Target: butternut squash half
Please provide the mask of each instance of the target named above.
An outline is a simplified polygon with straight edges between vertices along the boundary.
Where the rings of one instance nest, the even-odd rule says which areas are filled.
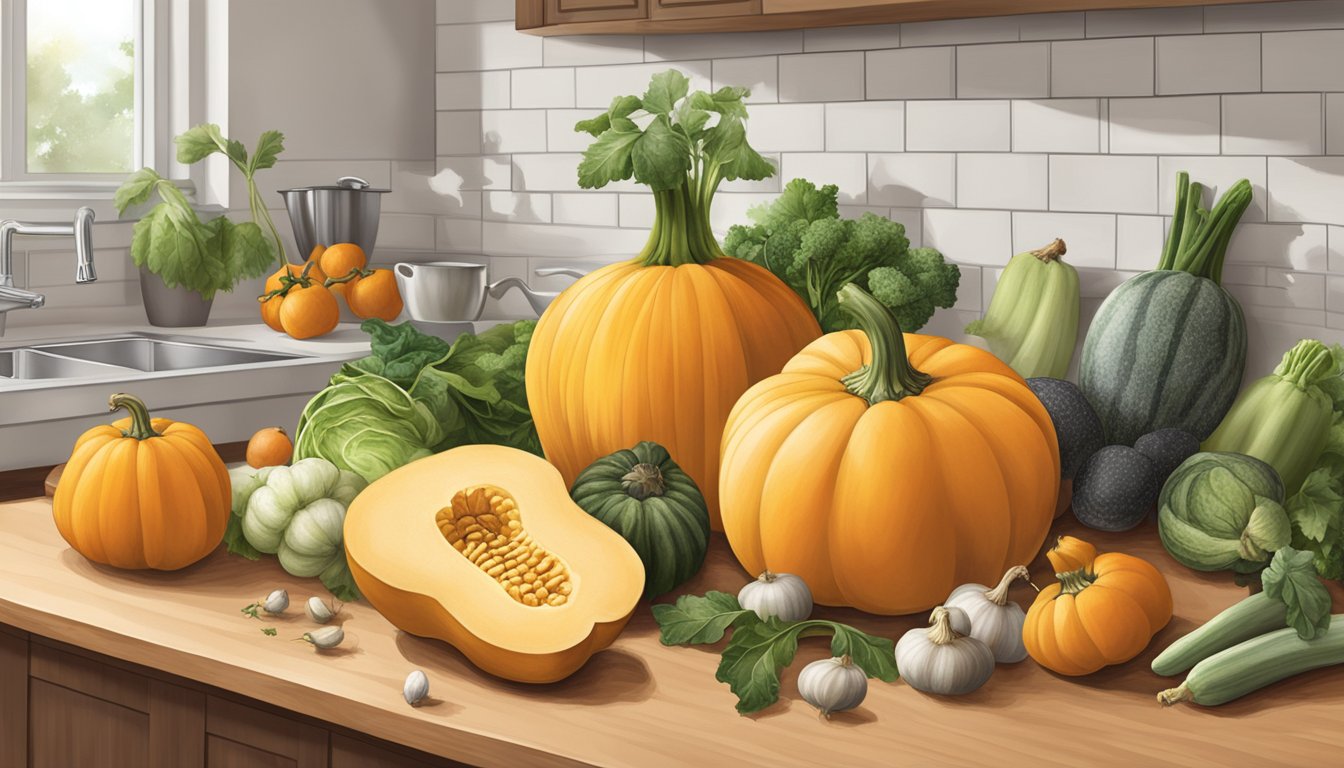
[[[413,462],[376,480],[350,505],[343,529],[347,558],[358,587],[371,604],[395,626],[414,635],[437,638],[459,649],[474,665],[491,674],[518,682],[543,683],[563,679],[579,669],[593,654],[609,646],[624,627],[642,594],[645,570],[637,554],[622,537],[572,503],[560,473],[545,460],[524,451],[495,445],[468,445]]]

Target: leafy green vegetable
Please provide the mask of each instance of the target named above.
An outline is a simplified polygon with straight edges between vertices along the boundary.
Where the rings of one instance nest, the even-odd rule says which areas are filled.
[[[1309,640],[1326,631],[1331,623],[1331,596],[1316,574],[1312,553],[1286,547],[1277,550],[1270,565],[1261,575],[1264,592],[1271,598],[1282,601],[1287,607],[1287,624],[1296,630],[1302,639]]]
[[[218,126],[207,124],[194,127],[177,138],[178,160],[188,165],[217,152],[226,155],[243,174],[248,186],[252,221],[235,224],[223,215],[203,223],[177,185],[147,167],[133,173],[116,192],[113,201],[122,215],[129,207],[145,204],[156,194],[161,202],[140,219],[133,228],[131,250],[134,263],[161,277],[169,287],[184,286],[210,300],[218,290],[230,291],[241,280],[262,275],[274,258],[284,262],[284,246],[253,179],[256,171],[272,167],[283,148],[283,135],[273,130],[262,133],[251,159],[241,143],[223,138]]]
[[[418,332],[409,322],[394,326],[376,318],[363,321],[360,328],[371,336],[371,355],[346,364],[347,373],[366,372],[381,376],[405,389],[410,387],[423,368],[445,357],[450,349],[450,344],[442,339]]]
[[[709,209],[721,181],[737,179],[759,180],[773,175],[774,167],[747,143],[744,123],[748,113],[742,101],[750,92],[744,88],[724,87],[713,93],[689,91],[689,78],[674,69],[655,74],[643,96],[616,96],[605,113],[578,122],[574,130],[590,134],[596,139],[584,153],[577,172],[581,188],[598,188],[630,178],[653,189],[656,209],[655,222],[648,241],[639,258],[646,265],[702,264],[723,255],[710,228]]]
[[[660,640],[666,645],[718,643],[730,627],[735,629],[723,653],[715,678],[727,684],[738,699],[737,710],[744,714],[762,710],[777,701],[780,687],[780,671],[793,662],[800,638],[832,634],[831,650],[834,656],[848,655],[868,677],[891,682],[898,677],[892,640],[868,635],[844,624],[822,620],[808,620],[786,624],[773,617],[764,622],[752,611],[742,609],[735,596],[722,592],[709,592],[704,597],[682,596],[672,605],[655,605],[652,610],[660,629]]]
[[[839,219],[836,185],[818,187],[805,179],[793,179],[775,202],[755,208],[748,214],[755,224],[732,226],[723,241],[725,253],[764,266],[782,279],[808,303],[825,332],[854,328],[854,320],[839,310],[836,295],[841,287],[851,282],[868,292],[893,311],[903,331],[912,332],[924,327],[937,308],[953,306],[961,274],[957,266],[947,262],[932,248],[910,248],[903,225],[867,212],[857,220]]]

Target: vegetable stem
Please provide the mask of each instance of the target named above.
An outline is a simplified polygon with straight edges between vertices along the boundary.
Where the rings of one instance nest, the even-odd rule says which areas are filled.
[[[1095,576],[1088,574],[1085,569],[1080,569],[1057,575],[1061,585],[1061,594],[1075,595],[1081,592],[1092,584],[1095,579]]]
[[[1031,251],[1031,254],[1043,262],[1048,263],[1056,261],[1068,251],[1065,243],[1061,238],[1057,238],[1049,244],[1037,250]]]
[[[845,376],[842,380],[850,393],[863,398],[872,405],[889,400],[899,400],[907,396],[918,395],[933,382],[933,377],[914,367],[908,359],[903,334],[891,310],[853,283],[847,283],[838,293],[839,307],[855,320],[860,330],[868,337],[873,362]]]
[[[680,266],[686,264],[704,264],[723,255],[710,227],[709,212],[714,191],[705,187],[706,179],[694,170],[681,185],[673,189],[654,191],[655,207],[655,221],[647,243],[637,258],[646,266]]]
[[[626,494],[635,499],[641,501],[650,497],[656,497],[663,496],[666,492],[666,483],[662,472],[657,466],[647,463],[641,463],[636,465],[621,478],[622,487]]]
[[[124,409],[129,413],[131,421],[130,428],[122,431],[123,436],[143,440],[159,436],[154,430],[148,409],[144,402],[135,396],[123,393],[116,393],[109,397],[109,411]]]
[[[929,641],[935,645],[947,645],[961,636],[951,627],[950,612],[943,606],[938,606],[932,610],[929,622],[931,627],[927,630]]]
[[[985,592],[986,599],[998,606],[1004,606],[1007,602],[1007,595],[1012,583],[1017,580],[1028,578],[1029,572],[1026,566],[1019,565],[1011,568],[1006,572],[998,585],[994,588]]]
[[[1186,684],[1183,683],[1177,687],[1161,691],[1157,695],[1158,701],[1164,706],[1172,706],[1179,703],[1191,700],[1193,695]]]
[[[1200,207],[1203,189],[1202,184],[1189,182],[1188,174],[1178,173],[1177,206],[1158,269],[1184,271],[1216,282],[1220,282],[1227,249],[1236,226],[1254,196],[1249,181],[1241,179],[1225,192],[1210,211]]]

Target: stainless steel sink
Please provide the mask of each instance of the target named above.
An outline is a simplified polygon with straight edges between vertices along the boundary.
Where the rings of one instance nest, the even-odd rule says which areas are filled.
[[[182,370],[245,364],[256,364],[295,359],[297,355],[246,350],[190,342],[143,337],[129,337],[43,345],[33,348],[38,351],[64,357],[147,372]]]
[[[124,369],[111,365],[59,356],[32,349],[0,350],[0,378],[18,380],[53,379],[105,375],[121,373]]]

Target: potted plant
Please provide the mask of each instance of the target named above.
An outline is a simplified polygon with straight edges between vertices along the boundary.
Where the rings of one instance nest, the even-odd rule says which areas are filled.
[[[206,324],[216,291],[230,291],[242,280],[263,275],[272,261],[287,262],[284,246],[254,181],[256,171],[273,167],[283,147],[283,134],[277,131],[264,131],[250,155],[241,142],[224,138],[218,125],[203,123],[175,138],[178,162],[192,165],[216,153],[224,154],[246,180],[252,221],[235,223],[223,215],[203,222],[179,188],[147,166],[131,175],[115,194],[114,202],[120,213],[157,195],[160,202],[135,224],[131,246],[132,260],[140,270],[141,289],[147,316],[151,325],[176,327]]]

